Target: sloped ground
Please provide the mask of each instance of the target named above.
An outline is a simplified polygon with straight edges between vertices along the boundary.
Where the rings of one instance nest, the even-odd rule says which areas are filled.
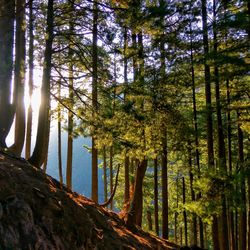
[[[121,249],[178,249],[176,245],[158,238],[139,229],[129,231],[117,214],[112,212],[97,205],[93,201],[88,199],[61,186],[59,182],[28,164],[25,160],[14,158],[0,151],[0,250],[13,250],[17,249],[24,250],[52,250],[101,249],[106,249],[110,250]]]

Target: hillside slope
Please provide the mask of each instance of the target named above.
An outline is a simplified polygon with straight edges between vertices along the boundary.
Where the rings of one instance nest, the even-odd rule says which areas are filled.
[[[112,212],[97,205],[91,200],[60,186],[59,182],[30,165],[24,160],[12,157],[0,151],[0,249],[43,250],[51,250],[99,249],[170,249],[178,249],[176,245],[158,238],[139,229],[136,229],[132,232],[127,229],[122,221],[117,214]]]

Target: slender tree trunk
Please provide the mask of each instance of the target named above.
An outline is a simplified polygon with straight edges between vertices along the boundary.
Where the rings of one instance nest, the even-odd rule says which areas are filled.
[[[93,34],[92,55],[92,97],[93,113],[94,117],[96,116],[98,107],[97,102],[98,104],[97,95],[98,89],[97,84],[98,86],[98,63],[97,65],[98,57],[98,50],[97,43],[98,37],[97,39],[98,31],[98,2],[99,1],[95,0],[93,2]],[[92,138],[92,199],[96,202],[98,203],[98,151],[96,147],[96,144],[94,136]]]
[[[39,111],[38,125],[36,141],[35,147],[32,155],[29,161],[31,164],[39,168],[43,163],[46,157],[47,150],[48,146],[48,143],[46,138],[48,134],[49,126],[49,118],[50,96],[50,89],[51,69],[52,63],[51,65],[52,53],[53,33],[54,13],[53,8],[54,0],[48,0],[47,22],[46,39],[45,51],[43,67],[43,75],[41,91],[41,103]]]
[[[107,161],[106,152],[106,148],[104,145],[103,150],[103,164],[104,180],[104,201],[105,203],[108,199],[107,184]]]
[[[124,47],[123,51],[124,57],[124,88],[125,86],[124,95],[124,101],[126,104],[127,100],[127,96],[128,80],[128,67],[127,52],[128,40],[127,33],[127,29],[125,26],[124,31]],[[124,163],[125,171],[125,186],[124,199],[124,203],[127,204],[129,202],[130,198],[130,189],[129,170],[130,160],[126,153],[125,158],[125,165]]]
[[[113,192],[113,146],[111,146],[110,149],[110,194],[114,193]],[[113,200],[110,204],[110,208],[112,211],[113,207]]]
[[[215,89],[216,103],[217,125],[218,150],[219,167],[221,171],[224,175],[227,174],[226,158],[226,154],[224,138],[224,134],[222,120],[221,111],[220,90],[219,69],[217,63],[217,54],[218,46],[217,35],[216,12],[216,4],[215,0],[213,0],[213,21],[214,55],[215,59],[214,64],[214,69]],[[227,215],[226,198],[224,194],[221,194],[222,206],[222,213],[220,217],[219,221],[221,225],[219,226],[220,240],[220,249],[225,250],[229,250],[228,228],[227,219]]]
[[[58,118],[57,124],[58,132],[58,164],[59,178],[61,186],[63,184],[63,180],[62,161],[62,144],[61,127],[61,118],[62,120],[61,113],[61,105],[59,101],[57,106]],[[58,89],[58,97],[60,100],[61,96],[61,83],[59,80]]]
[[[129,227],[133,227],[135,225],[141,226],[142,220],[143,199],[143,190],[142,192],[143,184],[143,180],[146,172],[147,166],[147,160],[145,159],[139,163],[136,168],[135,185],[134,191],[129,211],[127,215],[126,221],[126,225]]]
[[[187,219],[187,214],[185,209],[184,207],[183,215],[184,229],[184,234],[185,244],[187,247],[188,243],[188,234]],[[186,190],[185,179],[186,178],[182,177],[182,191],[183,201],[183,205],[185,205],[186,201]]]
[[[195,145],[196,161],[198,173],[198,178],[200,175],[200,157],[199,148],[198,131],[197,112],[196,102],[196,98],[195,87],[196,89],[195,82],[194,64],[193,55],[193,45],[192,36],[191,39],[191,66],[192,84],[192,90],[193,108],[194,121],[195,137]],[[203,223],[200,217],[199,219],[199,223],[200,245],[202,249],[204,246],[203,226]],[[201,197],[201,193],[199,193],[197,199],[200,199]],[[191,29],[191,36],[192,34],[192,27]]]
[[[16,0],[16,32],[15,45],[16,43],[15,50],[15,63],[14,92],[13,103],[16,111],[15,122],[14,144],[9,148],[10,151],[19,156],[21,156],[22,150],[24,145],[25,135],[25,113],[24,96],[25,74],[25,45],[26,47],[25,40],[25,0]]]
[[[31,100],[33,93],[33,81],[34,61],[34,35],[33,31],[34,29],[33,24],[34,20],[33,9],[33,0],[29,0],[29,52],[28,50],[29,58],[29,80],[28,84],[29,88],[29,97],[30,101],[28,109],[27,123],[26,132],[26,136],[25,155],[26,160],[30,157],[31,151],[31,146],[32,126],[32,122],[33,114]]]
[[[202,20],[203,36],[204,58],[205,80],[205,85],[206,107],[206,116],[207,122],[206,120],[207,128],[207,139],[208,167],[212,170],[210,171],[214,171],[214,159],[213,138],[213,123],[212,112],[211,91],[210,69],[208,62],[207,63],[209,51],[208,38],[207,14],[207,1],[205,0],[201,0],[202,6]],[[220,250],[219,238],[218,231],[218,224],[217,217],[215,214],[213,217],[212,233],[213,241],[213,245],[214,249]]]
[[[48,157],[49,141],[50,137],[50,127],[51,117],[49,113],[49,118],[48,125],[49,129],[47,130],[48,134],[46,136],[47,149],[45,153],[45,157],[44,161],[42,165],[43,172],[46,173],[47,169]]]
[[[240,212],[239,231],[239,249],[246,249],[247,243],[246,245],[247,227],[247,222],[246,203],[246,190],[245,181],[245,177],[244,174],[241,178],[240,188],[241,196],[242,207]],[[239,122],[240,117],[240,113],[238,112],[237,111],[238,121],[238,154],[240,171],[243,171],[244,156],[243,145],[243,132],[240,126],[241,125]]]
[[[193,178],[192,168],[192,164],[191,147],[189,150],[189,166],[190,170],[189,173],[190,183],[190,187],[191,199],[193,203],[195,200],[195,194],[193,186],[194,176]],[[192,218],[191,237],[191,244],[196,245],[197,245],[197,217],[195,213],[192,214]]]
[[[159,210],[158,207],[158,163],[157,156],[154,160],[154,212],[155,228],[155,232],[158,236],[159,234],[159,227],[158,210]]]
[[[153,230],[152,215],[151,211],[148,210],[147,212],[147,216],[148,230],[151,231]]]
[[[167,138],[166,131],[163,131],[163,143],[162,162],[162,235],[163,239],[168,239],[169,235],[168,222],[169,224],[168,211],[168,179],[167,160]]]
[[[7,147],[5,140],[10,130],[13,121],[15,110],[11,103],[11,81],[12,77],[13,57],[13,50],[14,30],[15,8],[15,0],[10,0],[8,1],[4,0],[0,0],[0,17],[1,15],[0,24],[0,148],[4,148]]]
[[[228,159],[229,175],[232,176],[232,139],[231,141],[232,134],[231,123],[230,104],[230,94],[229,81],[227,78],[226,82],[227,94],[227,132],[228,150]],[[229,226],[230,244],[231,250],[235,250],[235,240],[234,219],[234,215],[233,211],[230,211],[229,214],[229,222],[230,228]]]
[[[129,202],[130,198],[130,187],[129,172],[129,166],[130,164],[129,157],[125,156],[125,166],[124,164],[125,170],[125,180],[124,195],[124,202],[125,204]]]
[[[175,243],[178,244],[178,212],[175,212],[174,227]],[[177,195],[176,200],[176,209],[178,209],[179,205],[179,193],[178,191],[179,181],[178,177],[179,173],[177,173],[176,182],[176,197]]]

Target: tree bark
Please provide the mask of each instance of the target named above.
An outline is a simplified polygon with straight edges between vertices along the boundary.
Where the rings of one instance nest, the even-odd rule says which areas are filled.
[[[68,38],[69,48],[68,54],[69,62],[68,68],[69,80],[68,92],[69,96],[69,103],[68,118],[68,122],[67,149],[67,155],[66,176],[66,184],[68,188],[72,189],[72,172],[73,152],[73,126],[74,128],[73,114],[72,112],[74,104],[74,90],[73,92],[74,85],[74,81],[73,76],[74,78],[73,67],[73,44],[72,40],[73,38],[71,34],[74,34],[74,24],[72,20],[70,18],[69,25],[69,34],[70,34]],[[74,1],[70,0],[69,2],[70,8],[70,12],[73,16],[74,8]]]
[[[113,146],[111,146],[110,149],[110,167],[109,165],[110,169],[110,194],[112,194],[113,190]],[[113,200],[110,204],[110,208],[112,211],[113,207]]]
[[[188,243],[188,235],[187,220],[187,214],[185,208],[184,209],[183,214],[184,230],[184,236],[185,244],[187,247]],[[182,177],[182,191],[183,201],[183,205],[185,205],[186,201],[186,190],[185,179],[186,178]]]
[[[128,227],[132,227],[135,225],[137,225],[141,227],[142,220],[143,200],[143,180],[146,172],[147,166],[147,160],[145,159],[138,163],[136,170],[135,182],[135,186],[133,195],[129,211],[125,220],[126,224]]]
[[[196,87],[195,82],[194,60],[193,59],[193,47],[192,32],[192,28],[190,28],[191,36],[191,60],[191,67],[192,85],[192,92],[193,110],[193,114],[195,134],[195,147],[196,161],[198,173],[198,179],[200,175],[200,154],[199,149],[198,130],[197,114],[196,99],[196,95],[195,91]],[[203,248],[204,248],[204,242],[203,227],[203,223],[200,217],[199,220],[199,230],[200,238],[199,236],[200,242],[200,247]],[[199,193],[197,197],[197,199],[200,199],[201,197],[201,193]]]
[[[208,167],[212,170],[210,171],[214,171],[214,159],[213,138],[213,123],[212,112],[211,91],[211,90],[210,67],[208,63],[208,61],[207,63],[209,53],[208,36],[207,14],[207,1],[205,0],[201,0],[202,6],[202,22],[203,36],[204,58],[205,83],[205,87],[206,107],[206,114],[207,136],[207,151],[208,157],[207,161],[208,163]],[[218,231],[218,223],[216,215],[214,215],[213,218],[212,232],[213,244],[214,249],[220,250],[219,238]]]
[[[154,160],[154,212],[155,228],[155,232],[159,237],[159,226],[158,209],[159,211],[158,204],[158,163],[157,156]]]
[[[106,148],[104,145],[103,150],[103,164],[104,180],[104,201],[105,203],[108,199],[107,184],[107,161],[106,152]]]
[[[97,39],[98,31],[98,1],[94,0],[96,1],[93,1],[93,25],[92,50],[92,96],[93,114],[95,118],[97,111],[98,107],[97,103],[98,93],[97,95],[98,75],[98,63],[97,65],[98,57],[98,50],[97,43],[98,37]],[[96,147],[96,144],[94,136],[92,138],[92,199],[96,202],[98,203],[98,151]]]
[[[21,157],[22,150],[24,145],[25,137],[25,113],[24,96],[25,74],[25,53],[26,55],[25,46],[26,46],[25,42],[25,0],[16,0],[16,25],[15,48],[15,63],[14,86],[14,91],[13,104],[15,108],[15,123],[14,140],[14,144],[8,149],[13,153]]]
[[[246,249],[247,243],[246,244],[247,228],[247,222],[246,203],[246,193],[245,178],[244,173],[241,177],[240,189],[241,195],[241,208],[239,218],[239,249]],[[243,132],[240,126],[241,125],[239,121],[240,117],[240,113],[238,112],[237,111],[238,121],[238,149],[239,169],[240,172],[243,171],[244,156],[243,143]]]
[[[124,202],[125,204],[129,202],[130,198],[130,186],[129,173],[129,169],[130,161],[128,156],[125,156],[125,165],[124,163],[125,171],[125,180],[124,195]]]
[[[29,52],[28,50],[29,58],[29,80],[28,84],[29,88],[29,95],[30,103],[29,103],[27,120],[26,135],[25,154],[25,158],[27,159],[30,157],[31,153],[31,146],[32,126],[32,120],[33,114],[31,100],[33,93],[33,81],[34,61],[34,32],[33,21],[34,23],[33,6],[33,0],[30,0],[29,3]]]
[[[61,127],[61,118],[62,120],[61,113],[61,105],[59,101],[57,107],[58,119],[57,123],[58,133],[58,165],[59,177],[60,183],[62,186],[63,182],[63,178],[62,163],[62,144]],[[59,80],[58,87],[58,97],[60,100],[61,96],[61,83]]]
[[[0,22],[0,148],[6,148],[7,146],[5,141],[7,136],[9,132],[13,121],[14,115],[15,110],[11,103],[11,81],[12,77],[13,57],[13,52],[14,30],[15,8],[15,0],[0,0],[0,17],[1,15]]]
[[[162,157],[162,235],[163,239],[168,239],[169,235],[169,231],[168,227],[169,222],[168,211],[168,179],[167,160],[167,138],[166,131],[163,131],[163,138]]]
[[[43,74],[41,90],[41,103],[39,111],[38,126],[35,147],[33,153],[29,160],[31,164],[38,168],[43,164],[46,157],[47,150],[48,146],[48,143],[46,138],[48,134],[49,126],[49,119],[50,97],[50,85],[52,61],[52,55],[53,51],[52,49],[53,37],[53,33],[54,13],[53,8],[54,0],[48,0],[47,14],[47,18],[46,41],[44,58],[43,69]]]
[[[221,108],[220,91],[220,87],[219,70],[217,62],[218,60],[217,56],[218,50],[217,30],[216,9],[216,4],[215,0],[213,0],[213,25],[214,59],[214,70],[215,88],[216,104],[217,124],[218,154],[218,158],[219,162],[218,162],[220,170],[224,175],[227,174],[226,157],[226,152],[224,138],[224,134],[222,121]],[[222,207],[222,213],[220,216],[219,220],[220,245],[220,249],[225,250],[229,250],[228,228],[227,217],[227,212],[226,199],[225,194],[221,193]]]

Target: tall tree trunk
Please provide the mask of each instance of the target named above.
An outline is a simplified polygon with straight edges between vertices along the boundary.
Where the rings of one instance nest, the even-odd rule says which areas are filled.
[[[217,30],[216,17],[217,19],[216,12],[216,4],[215,0],[213,0],[213,21],[214,55],[214,69],[215,89],[216,103],[217,125],[218,150],[219,167],[221,171],[224,175],[227,174],[226,158],[226,154],[224,138],[224,134],[222,121],[221,108],[220,93],[220,89],[219,70],[217,62],[218,60],[217,55],[218,51]],[[222,214],[220,215],[220,219],[219,221],[221,225],[219,226],[220,236],[220,249],[224,250],[228,250],[229,248],[228,229],[227,218],[227,214],[226,199],[225,194],[221,194],[222,206]]]
[[[69,92],[69,102],[68,119],[67,150],[67,155],[66,176],[66,184],[68,188],[72,189],[72,172],[73,152],[73,126],[74,128],[73,114],[72,112],[74,104],[74,97],[73,99],[74,93],[73,89],[74,87],[73,58],[73,44],[72,40],[73,38],[71,34],[74,34],[74,24],[72,20],[70,18],[69,25],[69,49],[68,53],[69,63],[68,67],[69,79],[69,84],[68,88]],[[74,1],[70,0],[69,2],[70,8],[70,12],[73,16],[74,8]]]
[[[32,127],[32,119],[33,115],[31,99],[33,94],[33,81],[34,61],[34,34],[33,30],[34,30],[33,24],[34,20],[33,9],[33,0],[29,0],[29,52],[28,50],[29,58],[29,80],[28,84],[29,88],[29,95],[30,103],[29,103],[27,120],[26,135],[25,153],[25,157],[27,160],[30,156],[31,152],[31,147]]]
[[[178,212],[175,212],[174,225],[174,231],[175,233],[174,232],[175,243],[178,244]],[[178,209],[179,205],[179,198],[178,185],[179,187],[178,183],[179,181],[178,177],[179,173],[177,173],[176,182],[176,197],[177,195],[176,202],[176,209]]]
[[[147,166],[147,160],[145,159],[138,163],[136,170],[135,182],[135,186],[133,195],[130,207],[126,219],[126,224],[128,227],[132,227],[135,225],[141,226],[142,220],[143,199],[143,189],[142,191],[143,185],[143,180],[146,172]]]
[[[232,136],[231,121],[230,106],[230,96],[229,79],[226,80],[227,96],[227,132],[228,156],[228,161],[229,175],[232,176],[232,142],[231,138]],[[229,224],[230,246],[231,250],[235,250],[235,239],[234,220],[234,215],[233,211],[230,211],[229,214]]]
[[[184,236],[185,244],[187,247],[188,243],[188,235],[187,220],[187,214],[185,208],[184,209],[183,214],[184,230]],[[186,178],[182,177],[182,191],[183,201],[183,205],[185,205],[186,201],[186,190],[185,179]]]
[[[43,68],[43,74],[41,90],[41,103],[39,111],[38,125],[35,148],[32,155],[29,161],[31,164],[39,168],[43,163],[46,157],[48,145],[47,137],[49,128],[49,119],[50,97],[50,85],[52,61],[52,53],[53,33],[54,13],[53,8],[54,0],[48,0],[47,17],[46,41]]]
[[[169,222],[168,213],[168,178],[167,159],[167,138],[166,131],[163,131],[163,142],[162,161],[162,235],[163,239],[168,239],[169,235],[169,231],[168,226]]]
[[[130,187],[129,172],[129,167],[130,163],[129,158],[128,156],[125,156],[125,166],[124,164],[125,170],[125,180],[124,195],[124,202],[125,204],[129,202],[130,198]]]
[[[5,141],[7,136],[9,132],[13,121],[15,110],[11,103],[11,81],[12,77],[13,57],[13,50],[14,30],[15,8],[15,0],[0,0],[0,7],[1,5],[0,12],[0,149],[7,146]]]
[[[147,212],[147,216],[148,230],[151,231],[153,230],[152,215],[151,211],[148,210]]]
[[[106,152],[106,148],[104,145],[103,150],[103,164],[104,180],[104,201],[105,203],[108,199],[107,184],[107,161]]]
[[[98,57],[98,50],[97,43],[98,37],[97,39],[98,31],[98,1],[96,0],[94,1],[93,2],[93,31],[92,58],[92,101],[94,118],[96,116],[98,107],[97,93],[98,91],[98,63],[97,65]],[[98,151],[96,147],[96,144],[94,136],[92,136],[92,199],[96,202],[98,203]]]
[[[241,209],[240,213],[239,230],[239,249],[246,249],[247,243],[246,245],[247,226],[246,199],[246,195],[245,178],[244,173],[241,177],[240,189],[242,206]],[[243,132],[240,126],[241,126],[240,121],[240,114],[241,113],[237,112],[238,120],[238,149],[239,169],[240,173],[241,171],[244,172],[243,169],[244,158],[243,143]]]
[[[45,157],[42,167],[44,173],[46,173],[47,169],[48,157],[49,141],[50,137],[50,127],[51,117],[49,113],[49,118],[48,125],[49,129],[47,131],[48,133],[46,137],[47,149],[45,153]]]
[[[214,171],[214,159],[213,138],[213,125],[212,110],[211,93],[211,89],[210,68],[208,62],[207,63],[209,53],[208,36],[207,14],[207,1],[205,0],[201,0],[202,6],[202,20],[203,36],[204,58],[205,80],[205,85],[206,107],[206,114],[207,136],[207,149],[208,157],[207,161],[208,163],[208,167],[212,170],[210,171]],[[219,238],[218,231],[218,220],[216,215],[213,215],[212,235],[213,239],[213,245],[214,249],[220,250]]]
[[[58,122],[57,120],[58,138],[58,165],[59,177],[60,183],[62,186],[63,182],[62,159],[62,144],[61,127],[61,118],[62,120],[61,113],[61,105],[59,101],[58,103],[57,108]],[[59,80],[58,87],[58,98],[61,99],[61,83]]]
[[[125,26],[124,31],[124,46],[123,50],[124,58],[124,89],[125,87],[124,94],[124,101],[126,104],[127,100],[127,96],[128,80],[128,64],[127,55],[128,40],[127,33],[127,29]],[[129,170],[130,160],[126,153],[125,156],[125,165],[124,163],[125,171],[125,186],[124,199],[124,203],[127,204],[129,202],[130,198],[130,185],[129,174]]]
[[[154,160],[154,212],[155,228],[155,232],[158,236],[159,234],[159,227],[158,210],[159,210],[158,207],[158,163],[157,156]]]
[[[109,165],[110,169],[110,194],[114,193],[113,192],[113,146],[111,146],[110,149],[110,167]],[[113,207],[113,199],[110,204],[110,208],[112,211]]]
[[[13,103],[16,111],[15,122],[14,143],[9,149],[10,151],[19,156],[21,156],[22,150],[24,145],[25,135],[25,113],[24,96],[25,74],[25,27],[26,27],[25,22],[25,0],[16,0],[16,34],[15,45],[16,43],[15,50],[15,67],[14,88],[14,92]]]
[[[193,110],[193,114],[195,134],[195,147],[196,161],[198,173],[198,178],[200,175],[200,155],[199,148],[198,131],[197,112],[196,101],[196,97],[195,88],[196,90],[195,79],[194,65],[193,54],[193,47],[192,32],[192,28],[190,28],[191,34],[191,66],[192,84],[192,92]],[[200,245],[202,249],[204,246],[203,226],[203,223],[200,217],[199,219],[199,223]],[[200,199],[201,197],[201,193],[199,193],[197,198]]]
[[[195,194],[193,186],[194,179],[192,171],[192,161],[191,150],[191,146],[190,144],[189,151],[189,166],[190,170],[189,173],[190,183],[190,187],[191,199],[193,203],[195,200]],[[197,245],[197,217],[195,213],[192,213],[192,217],[191,238],[191,244],[196,245]]]

